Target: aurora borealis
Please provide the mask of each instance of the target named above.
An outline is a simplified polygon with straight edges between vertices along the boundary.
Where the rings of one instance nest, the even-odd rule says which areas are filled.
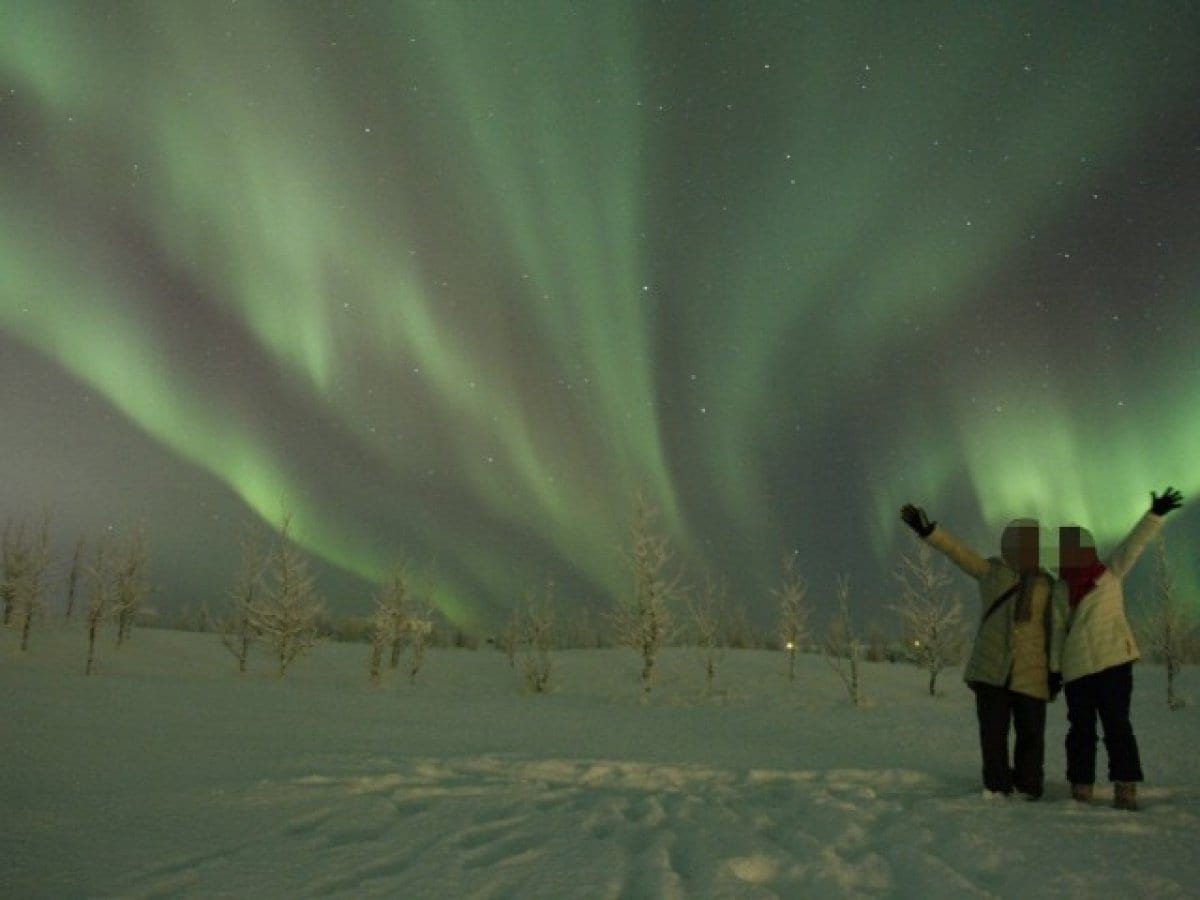
[[[1200,12],[1195,4],[536,2],[78,2],[0,1],[0,518],[51,509],[59,538],[141,522],[149,533],[160,607],[222,598],[236,576],[239,521],[293,512],[296,534],[323,564],[323,589],[335,610],[364,613],[373,583],[404,557],[436,574],[438,607],[463,627],[486,628],[550,575],[563,602],[604,605],[629,582],[622,552],[637,490],[653,500],[694,583],[705,564],[722,573],[754,616],[769,617],[782,556],[796,549],[818,608],[847,571],[859,610],[886,603],[896,555],[911,545],[897,510],[912,500],[987,553],[1010,517],[1089,526],[1105,552],[1168,483],[1185,495],[1166,532],[1180,586],[1197,603],[1200,484]]]

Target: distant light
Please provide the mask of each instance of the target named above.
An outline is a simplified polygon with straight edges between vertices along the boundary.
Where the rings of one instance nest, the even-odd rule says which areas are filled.
[[[795,649],[795,643],[792,641],[788,641],[786,644],[786,650],[791,651]]]

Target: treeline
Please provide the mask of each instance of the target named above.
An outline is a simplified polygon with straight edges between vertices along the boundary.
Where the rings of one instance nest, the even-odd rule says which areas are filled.
[[[20,651],[29,650],[35,623],[48,616],[48,598],[51,586],[60,581],[65,586],[66,600],[63,618],[70,621],[76,614],[86,622],[87,646],[85,674],[91,674],[95,660],[97,638],[103,623],[115,625],[115,639],[118,647],[129,638],[150,592],[147,570],[147,545],[141,530],[122,537],[109,530],[90,541],[81,538],[76,543],[68,564],[62,570],[55,568],[51,553],[49,515],[44,515],[36,526],[21,520],[4,522],[0,537],[0,600],[3,604],[3,625],[20,629]]]
[[[739,648],[783,651],[788,681],[795,678],[797,653],[822,654],[844,685],[853,705],[865,702],[861,663],[908,661],[928,672],[928,693],[936,697],[939,673],[960,663],[970,640],[953,575],[924,543],[897,561],[895,602],[878,607],[893,620],[890,631],[876,621],[861,629],[850,611],[850,575],[838,576],[831,592],[814,599],[795,553],[784,556],[770,600],[776,613],[769,627],[754,623],[718,574],[705,572],[696,584],[688,584],[651,506],[639,497],[636,502],[627,547],[629,590],[606,609],[557,602],[553,581],[514,600],[506,623],[492,634],[480,635],[457,628],[435,609],[436,583],[414,578],[402,560],[375,591],[369,616],[333,618],[328,612],[315,584],[307,554],[293,538],[291,518],[285,514],[279,530],[248,529],[241,543],[242,561],[223,604],[176,611],[166,618],[145,604],[151,592],[146,535],[139,529],[124,535],[108,530],[96,537],[77,540],[67,560],[52,560],[49,516],[34,522],[9,520],[0,534],[0,593],[4,626],[18,631],[21,652],[29,651],[36,622],[50,615],[48,597],[53,586],[65,595],[62,618],[83,620],[86,637],[85,674],[95,671],[99,635],[111,627],[117,649],[129,640],[136,626],[214,633],[233,656],[238,672],[246,672],[252,651],[266,655],[279,677],[323,640],[363,644],[366,675],[373,685],[400,668],[414,681],[430,648],[497,649],[532,694],[552,690],[555,652],[625,646],[635,652],[642,690],[650,692],[655,685],[658,655],[664,647],[694,647],[708,693],[713,690],[725,652]],[[1144,655],[1167,666],[1169,705],[1178,708],[1173,679],[1182,664],[1200,661],[1200,633],[1194,608],[1182,602],[1168,574],[1166,546],[1160,537],[1155,559],[1152,596],[1136,602]],[[823,628],[813,626],[818,611],[827,622]]]

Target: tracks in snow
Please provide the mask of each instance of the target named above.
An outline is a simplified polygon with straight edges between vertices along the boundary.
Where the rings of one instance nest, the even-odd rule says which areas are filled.
[[[295,897],[448,896],[476,898],[661,898],[831,896],[993,896],[1003,892],[1006,872],[1029,861],[1030,848],[995,840],[996,824],[1032,813],[1026,803],[988,804],[969,794],[969,788],[908,771],[742,771],[622,762],[481,757],[450,761],[412,761],[365,774],[305,776],[284,782],[267,782],[224,800],[232,817],[257,816],[254,841],[179,857],[141,871],[129,886],[128,897],[184,896],[248,890]],[[1153,823],[1059,804],[1041,804],[1048,828],[1156,828]],[[1197,826],[1194,806],[1172,812],[1193,835]]]

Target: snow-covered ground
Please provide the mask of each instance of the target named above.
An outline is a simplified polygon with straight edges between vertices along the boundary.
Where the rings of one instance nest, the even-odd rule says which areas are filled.
[[[528,696],[503,656],[493,651],[433,650],[415,686],[400,676],[369,687],[366,646],[325,644],[278,681],[263,658],[243,677],[215,636],[144,630],[118,652],[105,634],[96,676],[84,678],[85,640],[80,629],[43,625],[27,654],[18,653],[13,632],[0,632],[0,896],[23,897],[755,898],[760,897],[1200,897],[1200,706],[1167,712],[1162,668],[1139,664],[1133,717],[1148,778],[1137,814],[1072,802],[1063,779],[1064,705],[1049,708],[1047,797],[1040,803],[982,799],[971,696],[954,670],[943,674],[944,697],[928,698],[923,674],[906,665],[866,665],[867,708],[855,710],[825,660],[801,656],[792,684],[781,653],[730,651],[719,670],[716,696],[703,697],[703,673],[693,650],[667,651],[658,687],[648,702],[639,694],[636,656],[628,649],[561,652],[551,695]],[[1200,677],[1193,667],[1182,674],[1183,693],[1200,702]]]

